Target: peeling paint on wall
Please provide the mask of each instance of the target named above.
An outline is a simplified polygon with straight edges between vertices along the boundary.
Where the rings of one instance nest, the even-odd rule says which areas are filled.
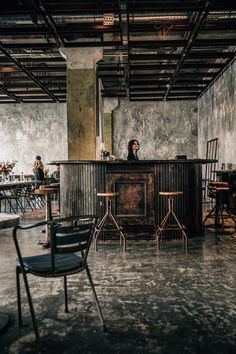
[[[236,62],[234,62],[227,70],[214,84],[198,101],[199,113],[198,117],[199,153],[204,158],[206,151],[206,141],[215,138],[219,138],[219,161],[218,166],[220,167],[222,163],[230,163],[234,164],[236,169],[236,89]]]
[[[67,159],[67,123],[66,104],[51,104],[47,103],[35,104],[23,104],[0,105],[0,136],[1,142],[0,161],[13,160],[18,161],[14,169],[15,174],[23,171],[28,174],[32,174],[32,165],[36,155],[41,155],[42,159],[44,163],[54,160]],[[51,165],[50,170],[55,170]]]

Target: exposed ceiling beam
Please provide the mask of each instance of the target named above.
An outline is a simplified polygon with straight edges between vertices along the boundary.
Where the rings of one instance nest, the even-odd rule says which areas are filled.
[[[27,75],[34,81],[36,85],[40,87],[54,102],[56,102],[58,101],[56,97],[43,85],[42,84],[36,77],[21,64],[18,60],[11,56],[8,52],[4,47],[0,41],[0,49],[5,56],[9,59]]]

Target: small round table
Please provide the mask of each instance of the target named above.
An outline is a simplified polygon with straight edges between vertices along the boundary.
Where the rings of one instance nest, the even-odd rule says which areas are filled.
[[[20,216],[15,214],[0,213],[0,229],[3,229],[12,228],[18,225],[20,220]],[[0,332],[6,326],[9,320],[8,315],[0,312]]]
[[[52,218],[51,199],[51,195],[54,194],[58,193],[58,189],[54,188],[46,187],[45,185],[45,188],[41,187],[40,189],[37,189],[33,192],[37,195],[44,195],[46,200],[46,214],[45,219],[46,221],[50,221]],[[46,232],[45,243],[50,242],[49,229],[48,225],[46,225]]]

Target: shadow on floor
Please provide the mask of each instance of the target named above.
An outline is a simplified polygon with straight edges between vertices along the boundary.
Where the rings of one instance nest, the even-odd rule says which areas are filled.
[[[159,251],[154,240],[128,240],[127,250],[124,254],[117,241],[101,242],[97,253],[92,249],[88,260],[108,330],[107,334],[102,332],[94,301],[85,274],[70,277],[68,282],[69,298],[69,314],[64,314],[63,291],[61,280],[40,279],[31,277],[32,294],[41,337],[40,346],[36,344],[29,311],[23,290],[23,309],[24,327],[19,329],[17,323],[15,281],[14,267],[16,257],[10,229],[1,233],[0,244],[1,285],[0,292],[0,311],[8,313],[10,320],[8,325],[0,334],[0,354],[39,353],[62,353],[67,354],[90,353],[143,354],[147,353],[170,354],[203,354],[232,354],[236,352],[236,269],[235,265],[236,247],[236,234],[228,236],[220,236],[208,230],[204,236],[190,239],[187,252],[182,246],[181,242],[163,242]],[[25,242],[24,249],[36,254],[43,252],[36,242],[42,235],[32,232]],[[26,218],[24,222],[31,222],[35,215]]]

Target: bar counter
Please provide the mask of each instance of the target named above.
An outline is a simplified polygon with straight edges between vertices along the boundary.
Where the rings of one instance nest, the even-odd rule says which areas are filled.
[[[101,217],[104,211],[99,202],[97,192],[112,191],[118,192],[119,196],[115,198],[114,209],[114,214],[120,224],[126,229],[132,228],[138,231],[151,231],[161,221],[167,210],[167,199],[158,195],[160,191],[183,191],[183,196],[176,198],[174,205],[176,213],[188,230],[188,236],[191,237],[202,233],[202,164],[209,162],[216,162],[216,160],[197,159],[185,160],[150,160],[128,161],[114,160],[116,161],[86,161],[88,160],[53,161],[47,164],[53,165],[60,164],[60,189],[61,215],[63,216],[86,214],[95,214]]]

